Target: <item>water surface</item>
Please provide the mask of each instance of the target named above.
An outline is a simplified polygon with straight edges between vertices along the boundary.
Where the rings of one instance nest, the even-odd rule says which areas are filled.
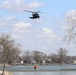
[[[76,75],[76,72],[74,71],[55,71],[57,72],[54,71],[52,72],[14,72],[14,75]]]
[[[34,70],[33,66],[34,67],[33,65],[26,66],[22,65],[19,66],[6,66],[5,70],[8,71],[10,71],[14,73],[14,75],[76,75],[76,65],[44,65],[38,66],[37,70]],[[0,65],[0,70],[2,70],[2,68]]]

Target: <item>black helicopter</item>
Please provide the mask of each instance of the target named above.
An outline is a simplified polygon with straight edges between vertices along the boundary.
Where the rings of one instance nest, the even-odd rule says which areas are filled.
[[[40,12],[40,10],[36,12],[25,10],[23,11],[32,13],[32,17],[28,17],[31,19],[37,19],[38,18],[39,20],[40,16],[38,13]]]

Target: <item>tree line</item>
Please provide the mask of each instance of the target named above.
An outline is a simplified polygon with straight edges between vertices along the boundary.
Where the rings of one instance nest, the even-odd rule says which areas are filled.
[[[7,64],[12,64],[13,62],[18,60],[19,61],[23,61],[25,63],[30,64],[30,63],[33,59],[36,63],[40,63],[40,60],[44,59],[45,61],[47,57],[49,59],[51,60],[51,64],[56,64],[54,63],[61,64],[63,62],[67,64],[69,64],[73,63],[74,60],[76,60],[76,56],[71,56],[67,55],[68,52],[69,51],[64,48],[60,48],[58,49],[56,54],[54,53],[52,53],[48,55],[47,54],[40,51],[35,50],[33,51],[29,50],[25,50],[22,52],[20,51],[22,51],[20,47],[20,44],[19,43],[15,43],[17,42],[13,39],[12,39],[11,35],[2,33],[0,36],[0,63],[3,63],[3,68],[2,75],[4,74],[5,66]]]
[[[66,54],[68,54],[68,50],[64,48],[62,48],[62,47],[58,49],[56,55],[55,53],[51,53],[47,55],[47,54],[37,50],[32,50],[34,51],[28,50],[23,50],[25,51],[21,50],[20,46],[21,47],[19,43],[15,43],[17,42],[13,39],[12,39],[11,35],[7,34],[4,34],[4,33],[0,35],[0,62],[6,64],[6,63],[10,64],[17,60],[21,60],[22,62],[22,60],[26,63],[30,63],[32,59],[33,60],[37,62],[35,63],[39,63],[41,59],[49,58],[50,59],[52,63],[57,63],[61,64],[61,62],[64,62],[68,64],[68,63],[72,63],[70,62],[76,59],[76,57],[74,56],[70,56]]]

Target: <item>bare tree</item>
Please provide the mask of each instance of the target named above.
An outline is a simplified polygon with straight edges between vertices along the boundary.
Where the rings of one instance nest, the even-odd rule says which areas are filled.
[[[49,55],[47,56],[51,59],[51,63],[57,63],[58,55],[53,53],[52,53]]]
[[[58,52],[59,64],[61,64],[61,62],[65,61],[65,58],[68,52],[69,51],[64,48],[60,48],[59,47]]]
[[[1,55],[0,56],[2,57],[2,61],[4,65],[3,64],[3,68],[2,75],[4,75],[5,68],[5,64],[10,60],[8,59],[12,60],[10,59],[14,60],[17,59],[18,56],[20,52],[20,49],[13,39],[12,39],[10,35],[6,34],[2,34],[1,36],[0,34],[0,53]]]
[[[71,10],[73,11],[69,11],[66,16],[65,18],[65,22],[67,29],[66,27],[67,32],[66,30],[66,36],[65,36],[68,41],[71,42],[76,43],[76,10]]]
[[[38,51],[33,51],[33,55],[34,59],[38,64],[40,60],[41,59],[43,58],[47,55],[45,53]]]
[[[32,55],[31,51],[27,50],[23,52],[23,57],[24,63],[30,63],[30,58],[31,60]]]

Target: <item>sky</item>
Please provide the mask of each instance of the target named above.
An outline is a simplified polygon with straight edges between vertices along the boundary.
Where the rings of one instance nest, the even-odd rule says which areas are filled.
[[[50,1],[44,0],[0,0],[0,34],[5,33],[12,35],[12,36],[16,41],[17,42],[21,44],[22,46],[22,50],[38,50],[47,54],[56,53],[57,53],[57,50],[62,47],[62,48],[66,48],[68,51],[68,55],[76,55],[76,51],[74,45],[72,44],[68,45],[64,40],[64,38],[66,31],[65,25],[61,22],[65,17],[66,14],[68,14],[68,12],[71,12],[75,10],[76,8],[76,1],[74,0],[48,0]],[[40,18],[40,19],[33,20],[28,17],[31,17],[32,16],[30,12],[25,12],[22,10],[37,11],[41,10],[41,12],[39,12]]]

